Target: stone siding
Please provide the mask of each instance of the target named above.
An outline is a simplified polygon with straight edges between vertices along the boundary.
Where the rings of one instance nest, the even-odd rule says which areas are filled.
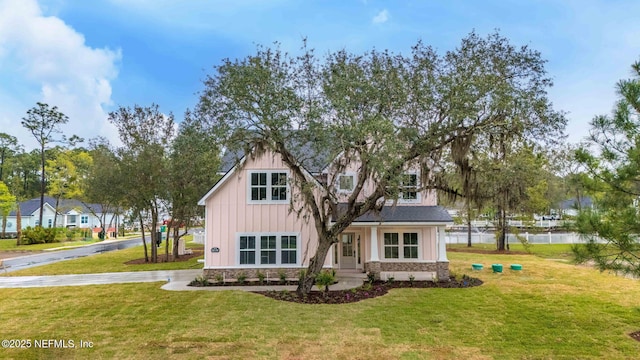
[[[436,263],[437,269],[437,273],[438,279],[449,279],[450,275],[449,268],[449,262],[438,262]]]
[[[380,262],[381,271],[388,272],[408,272],[412,271],[419,272],[433,272],[437,271],[436,263],[424,263],[402,262]]]
[[[375,279],[378,280],[380,279],[381,267],[381,263],[379,262],[365,262],[364,267],[365,272],[373,274]]]
[[[235,281],[240,274],[244,274],[246,276],[246,280],[258,280],[258,272],[262,273],[268,281],[279,281],[281,272],[287,275],[286,276],[287,280],[299,280],[300,272],[306,269],[300,268],[276,268],[262,269],[254,268],[248,269],[229,268],[225,269],[203,269],[203,276],[210,281],[216,281],[216,277],[219,275],[223,277],[225,281]]]

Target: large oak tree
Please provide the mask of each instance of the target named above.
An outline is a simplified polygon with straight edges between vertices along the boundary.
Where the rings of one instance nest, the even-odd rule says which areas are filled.
[[[284,53],[279,47],[271,48],[258,47],[256,53],[239,60],[224,60],[206,80],[197,111],[199,117],[212,125],[228,151],[256,156],[267,150],[279,154],[290,170],[292,186],[297,188],[291,206],[299,215],[312,217],[319,242],[297,291],[306,293],[310,291],[332,245],[338,241],[338,236],[358,217],[368,212],[381,210],[387,200],[397,199],[402,189],[403,172],[411,166],[420,167],[421,188],[450,190],[443,181],[444,161],[451,159],[465,177],[470,170],[464,160],[475,138],[512,133],[520,126],[519,118],[534,122],[552,121],[548,117],[555,116],[546,97],[546,89],[550,85],[539,53],[526,47],[516,48],[497,33],[483,38],[471,32],[457,48],[442,55],[420,42],[404,55],[374,50],[359,54],[341,50],[319,58],[305,46],[297,57]],[[319,182],[309,176],[305,168],[318,159],[299,155],[301,143],[332,158],[340,155],[340,161],[332,162],[330,174],[338,174],[352,164],[357,164],[356,182],[352,193],[339,208],[335,179],[330,178]],[[371,182],[372,188],[365,188],[365,181]]]

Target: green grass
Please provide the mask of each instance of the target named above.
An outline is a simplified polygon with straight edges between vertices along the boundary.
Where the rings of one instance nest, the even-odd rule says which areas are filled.
[[[51,243],[23,245],[17,245],[16,239],[0,239],[0,251],[16,251],[20,252],[29,251],[40,251],[61,248],[82,246],[102,241],[97,238],[87,239],[89,240],[80,239],[69,241],[63,241]],[[118,237],[119,240],[139,237],[141,234],[130,234],[123,237]]]
[[[573,256],[571,248],[573,244],[531,244],[529,248],[529,253],[542,258],[572,260]],[[496,249],[495,244],[482,243],[484,244],[474,244],[470,249],[472,250],[487,250],[492,251]],[[510,250],[516,252],[528,252],[522,244],[518,243],[516,244],[510,244]],[[465,244],[448,244],[446,248],[461,249],[469,249]]]
[[[0,349],[1,357],[29,359],[85,358],[156,359],[236,359],[259,358],[314,359],[431,359],[635,359],[640,351],[640,343],[629,337],[629,333],[640,329],[639,287],[637,281],[600,273],[592,269],[544,259],[529,255],[487,255],[463,253],[449,253],[452,271],[458,274],[471,274],[471,263],[518,263],[523,264],[523,271],[494,274],[487,270],[472,273],[486,282],[480,287],[465,289],[397,289],[382,297],[345,305],[307,305],[281,302],[252,293],[228,291],[196,291],[172,292],[159,289],[161,283],[0,290],[0,337],[4,339],[72,339],[77,345],[80,339],[93,342],[92,349]]]
[[[7,273],[6,276],[60,275],[68,274],[98,273],[161,270],[196,269],[202,268],[202,264],[197,262],[198,258],[193,258],[186,261],[174,262],[164,262],[128,265],[124,263],[132,260],[144,258],[144,250],[142,246],[137,246],[131,248],[104,253],[50,264]],[[196,250],[203,250],[203,245],[188,242],[186,247]],[[165,252],[164,241],[162,245],[158,250],[159,261],[163,261]],[[147,244],[150,257],[150,245]]]
[[[16,243],[16,239],[2,239],[0,242],[0,251],[40,251],[44,250],[57,248],[61,247],[65,247],[80,246],[98,242],[98,239],[84,240],[71,241],[51,243],[42,244],[22,245],[18,246]]]

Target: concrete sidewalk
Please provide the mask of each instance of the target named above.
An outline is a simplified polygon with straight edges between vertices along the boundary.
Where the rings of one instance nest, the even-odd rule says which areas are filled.
[[[161,288],[165,290],[178,291],[214,291],[235,290],[248,291],[287,290],[292,291],[296,290],[296,285],[250,286],[219,286],[197,287],[187,285],[198,276],[202,275],[202,269],[194,270],[174,270],[152,271],[85,274],[38,276],[14,276],[0,277],[0,288],[24,288],[66,286],[79,286],[126,283],[157,282],[167,282]],[[362,276],[353,276],[346,274],[338,277],[338,283],[331,286],[330,290],[342,290],[354,288],[363,284]]]
[[[40,287],[63,286],[79,286],[109,284],[126,283],[155,282],[164,281],[169,283],[174,281],[183,282],[187,284],[197,276],[202,274],[202,270],[176,270],[154,271],[128,272],[105,273],[62,275],[38,276],[14,276],[0,277],[0,288],[19,288]]]

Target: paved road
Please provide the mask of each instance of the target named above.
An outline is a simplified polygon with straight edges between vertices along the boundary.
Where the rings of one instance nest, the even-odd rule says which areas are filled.
[[[60,261],[73,259],[97,254],[110,251],[129,248],[135,246],[142,245],[142,238],[135,238],[137,239],[106,241],[66,250],[46,251],[38,254],[22,256],[3,260],[4,266],[7,267],[7,272],[19,270],[37,266],[44,265]]]

